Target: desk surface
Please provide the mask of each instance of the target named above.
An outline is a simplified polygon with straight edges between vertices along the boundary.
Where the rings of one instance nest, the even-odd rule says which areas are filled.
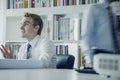
[[[4,70],[0,70],[0,80],[103,80],[99,75],[93,74],[85,74],[79,73],[73,70],[61,69],[2,69]]]

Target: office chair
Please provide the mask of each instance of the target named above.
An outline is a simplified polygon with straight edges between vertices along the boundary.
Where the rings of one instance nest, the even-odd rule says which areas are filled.
[[[57,69],[73,69],[74,61],[75,61],[75,57],[72,55],[57,55],[56,58],[57,63],[56,66]]]

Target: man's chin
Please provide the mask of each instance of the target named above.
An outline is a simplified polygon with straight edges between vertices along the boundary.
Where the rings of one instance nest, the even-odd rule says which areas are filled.
[[[20,37],[25,38],[25,36],[23,35]]]

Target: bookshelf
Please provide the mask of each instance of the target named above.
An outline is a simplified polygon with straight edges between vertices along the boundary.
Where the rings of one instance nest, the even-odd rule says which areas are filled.
[[[20,22],[24,13],[24,12],[28,12],[37,14],[41,15],[44,23],[47,24],[44,30],[43,31],[42,37],[46,37],[53,41],[56,47],[58,46],[60,47],[55,49],[60,49],[56,52],[63,54],[65,53],[74,55],[76,58],[75,62],[75,66],[73,67],[77,68],[78,66],[79,56],[78,58],[79,48],[79,42],[80,44],[79,37],[79,31],[78,27],[79,21],[81,14],[79,14],[83,12],[83,10],[89,5],[75,5],[67,6],[69,5],[63,6],[53,6],[47,7],[49,6],[44,7],[30,8],[9,8],[8,10],[8,2],[9,0],[4,1],[4,0],[3,1],[5,5],[6,4],[7,5],[5,10],[5,17],[4,15],[5,21],[5,27],[6,25],[4,32],[5,30],[5,35],[4,39],[5,39],[4,43],[6,46],[11,45],[13,49],[14,54],[16,55],[18,54],[16,54],[19,47],[22,43],[26,42],[26,40],[22,38],[21,37],[20,27]],[[69,25],[72,19],[75,22],[72,25],[74,26],[72,36],[74,37],[71,39],[67,38],[66,40],[66,35],[61,35],[65,37],[64,38],[56,39],[53,38],[53,35],[56,34],[52,32],[56,31],[56,32],[58,31],[54,30],[56,25],[54,25],[55,21],[55,16],[59,16],[57,15],[64,16],[61,21],[67,23],[63,21],[67,20],[65,19],[69,19],[69,23],[67,24],[68,26],[66,28],[67,31],[64,31],[60,33],[63,34],[67,32],[68,32]],[[47,32],[48,26],[50,30],[49,35],[45,36],[47,34],[43,34]],[[63,29],[61,27],[61,31],[65,28],[63,26]],[[13,35],[14,33],[14,36],[10,36]],[[68,35],[67,35],[67,36],[71,37]],[[62,52],[61,50],[62,48]],[[68,23],[68,20],[67,21]],[[65,50],[66,49],[68,50]]]
[[[57,3],[53,2],[56,1],[60,1],[60,3],[62,3],[61,1],[66,1],[64,0],[40,0],[39,1],[43,1],[44,4],[41,4],[43,6],[36,7],[34,3],[34,6],[28,5],[30,4],[29,0],[28,1],[28,4],[25,4],[29,6],[25,7],[20,7],[22,3],[23,6],[23,4],[22,2],[18,4],[19,3],[12,3],[12,7],[13,6],[11,9],[9,2],[10,0],[5,0],[1,0],[0,7],[3,12],[4,13],[0,13],[1,16],[0,16],[2,23],[0,26],[5,26],[3,27],[2,27],[0,32],[3,32],[0,34],[4,35],[1,37],[1,43],[6,45],[6,46],[10,44],[12,47],[13,45],[13,50],[17,48],[20,48],[18,47],[23,43],[27,41],[21,37],[20,27],[20,22],[24,13],[24,12],[28,12],[37,14],[41,15],[45,26],[46,26],[42,33],[42,37],[46,37],[53,41],[56,46],[57,46],[56,49],[58,50],[62,49],[60,47],[61,45],[63,50],[62,53],[64,53],[64,51],[69,54],[71,54],[75,56],[75,63],[74,68],[78,68],[81,64],[80,53],[81,53],[80,46],[80,22],[82,18],[82,13],[85,9],[87,7],[97,2],[97,0],[93,0],[93,2],[88,2],[88,0],[67,0],[70,1],[74,1],[74,4],[70,4],[70,2],[65,4],[65,3],[61,5]],[[62,38],[55,38],[53,37],[54,35],[57,31],[55,33],[55,29],[56,23],[55,16],[59,16],[57,15],[63,16],[61,20],[60,19],[61,25],[63,24],[65,19],[69,19],[70,24],[69,22],[68,26],[70,25],[74,26],[73,27],[73,30],[72,28],[70,29],[74,31],[73,32],[71,36],[70,35],[65,35],[65,37],[68,36],[73,38],[66,38],[68,39]],[[28,0],[11,0],[12,1],[26,1]],[[45,1],[50,1],[49,4],[45,4],[47,2]],[[14,9],[15,5],[20,5],[15,8]],[[59,30],[63,30],[64,28],[63,26],[63,29],[56,29]],[[38,0],[30,0],[33,1],[38,1]],[[55,51],[59,53],[61,52],[57,51]],[[64,50],[67,49],[67,51]],[[15,51],[13,52],[18,52],[16,51]],[[63,33],[65,32],[64,30]],[[15,46],[16,45],[17,45],[19,46]],[[68,28],[70,27],[66,27]],[[83,2],[80,2],[81,1]],[[2,16],[3,15],[5,16]]]

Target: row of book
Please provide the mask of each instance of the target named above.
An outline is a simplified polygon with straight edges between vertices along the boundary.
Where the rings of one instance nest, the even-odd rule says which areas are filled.
[[[68,45],[56,45],[56,54],[59,55],[68,55]]]
[[[76,5],[89,4],[93,4],[98,2],[98,0],[7,0],[8,2],[7,1],[8,9],[12,9],[25,8],[34,8],[47,7],[62,6],[69,6]]]
[[[54,28],[53,33],[53,40],[69,40],[69,30],[70,18],[64,18],[64,15],[55,15],[54,18],[54,20],[53,24],[54,22],[53,30]]]
[[[80,18],[83,16],[78,17],[77,19],[72,17],[74,16],[72,15],[54,15],[53,22],[53,40],[75,40],[75,38],[78,34],[79,36],[80,38],[81,30],[81,23],[82,19]],[[77,31],[78,33],[77,35],[76,33]]]

